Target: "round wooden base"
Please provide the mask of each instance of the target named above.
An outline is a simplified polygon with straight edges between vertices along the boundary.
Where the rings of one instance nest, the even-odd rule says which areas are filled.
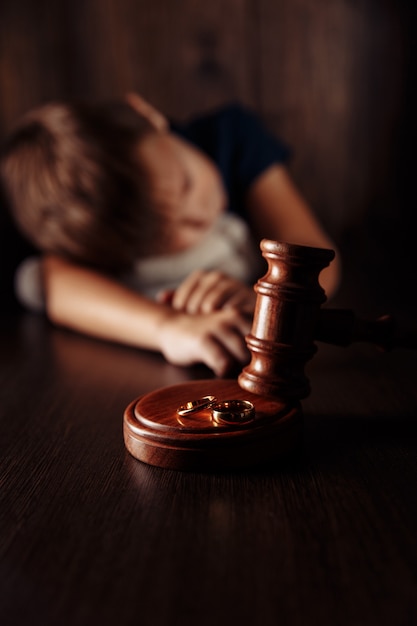
[[[138,398],[130,403],[124,412],[124,442],[130,454],[137,459],[151,465],[179,470],[208,471],[219,471],[242,468],[263,464],[285,456],[296,448],[301,441],[303,420],[301,405],[297,402],[286,403],[275,398],[258,396],[242,389],[235,380],[214,379],[187,382],[159,389]],[[236,425],[218,424],[213,421],[210,408],[184,416],[177,414],[178,407],[208,395],[214,395],[220,401],[236,399],[251,401],[255,408],[255,417],[250,421]]]

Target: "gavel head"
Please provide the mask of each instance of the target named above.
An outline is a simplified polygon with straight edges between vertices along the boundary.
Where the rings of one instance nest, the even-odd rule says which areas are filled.
[[[262,253],[268,264],[267,272],[255,285],[257,299],[251,333],[245,338],[251,354],[251,362],[242,371],[238,379],[240,387],[257,395],[270,396],[291,400],[302,399],[310,393],[310,383],[304,372],[305,365],[313,356],[317,349],[314,342],[314,333],[320,313],[320,307],[326,300],[325,294],[319,283],[319,273],[333,260],[335,253],[331,250],[278,242],[265,239],[260,244]]]

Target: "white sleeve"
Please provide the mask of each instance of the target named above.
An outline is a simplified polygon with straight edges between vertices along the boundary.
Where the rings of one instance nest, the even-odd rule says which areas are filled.
[[[45,311],[45,297],[42,274],[41,257],[29,257],[22,261],[15,271],[14,282],[14,289],[17,300],[24,306],[30,310],[39,313]]]

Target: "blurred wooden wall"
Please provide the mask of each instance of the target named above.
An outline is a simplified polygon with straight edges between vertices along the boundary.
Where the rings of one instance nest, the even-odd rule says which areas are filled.
[[[118,96],[128,90],[137,90],[170,116],[180,119],[231,100],[238,100],[260,112],[268,125],[292,145],[295,155],[291,167],[294,178],[334,236],[365,221],[371,216],[387,224],[403,215],[392,210],[404,185],[404,172],[410,165],[410,126],[415,108],[410,104],[415,10],[411,0],[35,0],[0,0],[0,134],[2,138],[21,114],[40,103],[58,98]]]

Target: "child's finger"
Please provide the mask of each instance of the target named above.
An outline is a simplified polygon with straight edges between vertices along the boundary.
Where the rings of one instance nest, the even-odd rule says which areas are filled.
[[[200,311],[204,313],[209,313],[218,309],[220,309],[233,297],[236,305],[238,305],[240,299],[237,295],[237,291],[240,291],[241,286],[236,284],[234,281],[226,280],[220,281],[204,294],[199,306]]]
[[[237,364],[242,365],[249,362],[250,354],[244,338],[249,330],[249,326],[247,320],[240,318],[236,311],[236,317],[233,323],[220,325],[208,336],[204,340],[202,347],[202,354],[205,364],[209,367],[219,376],[224,376],[231,368]]]
[[[208,293],[216,284],[220,280],[221,274],[218,272],[211,272],[195,271],[181,284],[175,292],[173,299],[172,304],[175,309],[184,311],[191,314],[197,314],[201,309],[202,304]]]
[[[202,271],[197,270],[188,275],[186,279],[180,284],[174,292],[173,295],[171,305],[172,303],[173,308],[179,311],[187,311],[187,303],[189,299],[191,294],[198,284]]]

